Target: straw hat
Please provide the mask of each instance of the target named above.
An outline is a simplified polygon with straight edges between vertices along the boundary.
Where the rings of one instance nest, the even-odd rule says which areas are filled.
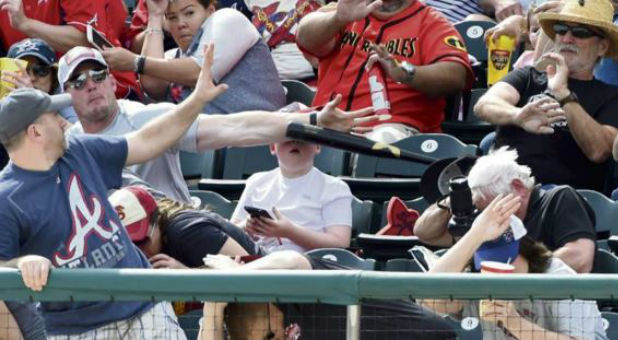
[[[577,23],[594,27],[603,31],[610,44],[606,55],[614,57],[618,55],[618,29],[613,23],[613,17],[614,9],[610,1],[606,0],[566,0],[563,8],[560,13],[547,12],[539,14],[539,22],[544,32],[552,39],[556,36],[552,26],[556,22],[562,22]]]

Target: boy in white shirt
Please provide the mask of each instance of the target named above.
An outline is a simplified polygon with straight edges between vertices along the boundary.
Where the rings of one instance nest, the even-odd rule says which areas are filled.
[[[320,151],[320,146],[299,141],[287,141],[271,145],[271,153],[278,158],[279,167],[270,171],[253,174],[248,180],[239,202],[231,218],[232,222],[245,229],[265,251],[270,252],[278,250],[293,250],[301,252],[317,248],[336,247],[349,247],[351,233],[352,211],[351,207],[352,195],[348,186],[341,180],[326,174],[313,167],[315,157]],[[271,218],[249,216],[245,209],[245,205],[270,211]]]

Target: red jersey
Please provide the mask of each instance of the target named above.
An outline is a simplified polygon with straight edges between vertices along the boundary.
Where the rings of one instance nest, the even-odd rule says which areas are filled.
[[[119,39],[124,34],[125,26],[125,20],[128,14],[122,0],[22,0],[24,12],[27,17],[52,25],[70,25],[85,33],[86,25],[90,24],[100,32],[104,34],[111,43],[121,47]],[[0,39],[6,51],[14,43],[28,37],[11,27],[7,11],[0,11]],[[118,82],[117,97],[124,98],[129,92],[129,88],[133,89],[136,93],[140,92],[134,72],[114,72],[113,73]]]
[[[367,73],[364,68],[369,55],[369,42],[385,46],[389,53],[400,62],[405,61],[418,66],[427,65],[443,61],[452,61],[464,65],[468,72],[468,84],[472,83],[473,73],[469,64],[467,52],[457,31],[440,13],[416,0],[410,7],[385,21],[380,20],[371,15],[364,19],[349,23],[337,37],[339,47],[328,55],[320,58],[318,73],[318,89],[312,104],[316,106],[324,105],[337,94],[342,94],[343,98],[339,108],[346,110],[354,110],[371,106],[372,102]],[[386,76],[386,86],[391,108],[392,119],[387,122],[402,123],[416,128],[422,132],[441,132],[440,124],[444,119],[445,98],[430,98],[406,85],[400,84]]]

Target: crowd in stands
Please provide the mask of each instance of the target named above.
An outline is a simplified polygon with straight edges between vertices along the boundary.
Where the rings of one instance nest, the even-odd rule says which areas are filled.
[[[428,204],[412,228],[423,245],[448,249],[428,272],[479,272],[481,260],[512,263],[515,273],[553,273],[583,275],[592,271],[597,242],[595,213],[577,189],[591,189],[608,195],[616,186],[618,151],[618,2],[606,0],[337,0],[224,1],[206,0],[139,0],[131,9],[121,0],[0,0],[0,57],[25,60],[28,66],[1,72],[1,86],[9,90],[0,103],[0,265],[20,269],[25,286],[35,291],[45,290],[50,270],[57,268],[199,268],[242,270],[279,269],[344,270],[355,269],[306,253],[319,248],[350,248],[353,235],[353,192],[345,181],[316,169],[315,159],[321,146],[284,137],[288,123],[297,122],[361,136],[379,143],[394,143],[420,134],[441,133],[451,104],[476,87],[487,67],[466,49],[466,40],[474,31],[459,32],[456,25],[463,21],[484,21],[496,24],[484,34],[487,41],[508,35],[520,46],[512,70],[469,107],[476,117],[496,129],[483,140],[486,155],[480,155],[466,174],[478,216],[464,235],[453,236],[448,226],[454,215],[448,195]],[[607,339],[595,301],[528,302],[481,301],[481,308],[500,311],[481,314],[478,301],[420,301],[364,302],[363,314],[403,318],[407,332],[390,334],[388,338],[456,338],[452,328],[436,315],[480,316],[487,339],[536,338],[539,334],[587,339]],[[186,339],[170,302],[12,302],[0,303],[0,315],[9,315],[24,339]],[[250,175],[230,220],[194,204],[181,168],[180,153],[269,144],[279,167]],[[214,312],[251,313],[238,304],[205,303],[199,339],[223,339],[224,320]],[[316,90],[310,107],[288,102],[281,80],[298,79]],[[288,324],[302,324],[292,304],[266,307],[281,316],[281,324],[268,325],[275,338],[290,337]],[[86,32],[96,30],[113,46],[99,47]],[[322,312],[335,318],[345,314],[345,310],[325,308]],[[264,338],[264,334],[237,335]]]

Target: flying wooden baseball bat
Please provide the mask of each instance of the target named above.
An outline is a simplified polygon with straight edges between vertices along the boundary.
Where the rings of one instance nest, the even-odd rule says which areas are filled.
[[[286,133],[286,137],[307,142],[328,146],[353,152],[361,153],[378,157],[389,158],[411,161],[418,163],[430,164],[437,160],[437,159],[405,150],[389,144],[373,141],[366,138],[345,133],[334,130],[298,123],[290,123],[287,128]]]

